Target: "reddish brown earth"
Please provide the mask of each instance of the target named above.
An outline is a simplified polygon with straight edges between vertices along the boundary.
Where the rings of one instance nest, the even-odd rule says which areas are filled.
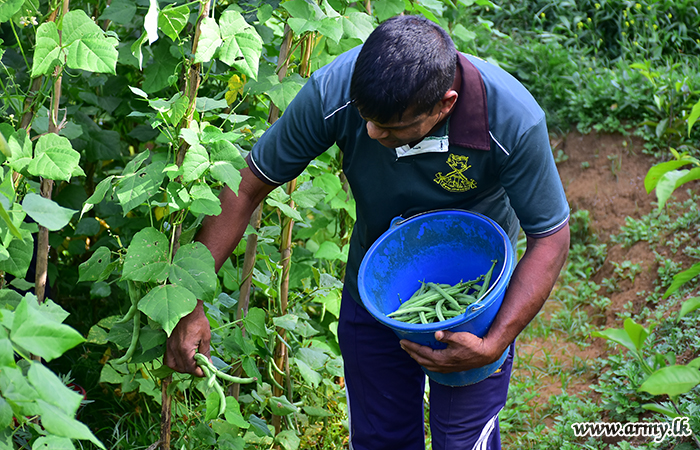
[[[632,314],[637,313],[646,305],[646,296],[637,294],[642,291],[653,292],[658,268],[653,251],[646,242],[640,242],[627,249],[609,242],[610,236],[619,232],[627,217],[638,219],[648,214],[656,207],[654,194],[647,194],[644,188],[644,178],[650,167],[656,163],[653,158],[642,153],[642,141],[634,137],[618,135],[584,135],[574,132],[564,137],[551,139],[555,156],[560,150],[566,160],[558,163],[559,171],[572,211],[584,209],[590,212],[590,226],[601,242],[608,244],[605,264],[590,278],[598,284],[613,274],[613,262],[630,261],[641,266],[641,272],[634,277],[634,281],[621,280],[619,291],[611,293],[602,288],[599,294],[610,298],[611,303],[604,314],[591,315],[593,328],[622,327],[618,314],[629,301],[633,304]],[[589,369],[578,376],[570,375],[573,368],[592,363],[598,356],[604,356],[608,348],[606,342],[601,339],[584,338],[584,342],[573,342],[560,333],[553,332],[546,337],[519,339],[518,353],[522,364],[516,363],[515,371],[520,371],[520,376],[532,376],[538,379],[537,388],[538,396],[530,402],[535,409],[547,403],[551,395],[561,394],[563,389],[570,395],[581,394],[595,399],[596,394],[588,389],[598,375]],[[547,320],[560,305],[550,299],[537,320]],[[548,375],[553,367],[561,367],[566,377]],[[673,195],[677,201],[688,198],[683,191]],[[553,418],[543,418],[546,424],[551,426]],[[674,259],[683,258],[674,254]]]

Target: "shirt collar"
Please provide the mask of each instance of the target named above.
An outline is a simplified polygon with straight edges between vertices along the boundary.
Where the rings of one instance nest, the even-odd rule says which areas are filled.
[[[452,145],[488,151],[490,147],[490,140],[486,92],[480,72],[462,53],[458,52],[458,62],[462,76],[459,95],[454,110],[451,115],[452,126],[449,131],[449,140]]]

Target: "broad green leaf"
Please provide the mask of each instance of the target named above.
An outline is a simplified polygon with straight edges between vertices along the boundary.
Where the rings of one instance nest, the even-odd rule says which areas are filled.
[[[24,3],[24,0],[0,0],[0,23],[8,21],[19,11]]]
[[[297,366],[303,379],[308,383],[314,388],[318,386],[322,380],[322,376],[318,372],[314,370],[301,360],[294,358],[294,362]]]
[[[332,416],[332,414],[324,409],[320,407],[314,406],[308,405],[310,406],[305,406],[302,408],[303,410],[307,415],[319,417],[328,417]]]
[[[210,187],[205,183],[196,183],[190,190],[190,195],[192,199],[192,203],[190,206],[190,211],[196,215],[202,214],[209,215],[219,215],[221,212],[220,200],[215,196]]]
[[[298,74],[294,74],[284,78],[281,83],[279,83],[272,87],[267,93],[278,108],[283,111],[288,107],[291,102],[296,96],[303,86],[305,81]]]
[[[106,364],[105,363],[100,373],[99,383],[121,384],[125,377],[125,376],[117,371],[110,363]]]
[[[661,177],[668,172],[678,169],[686,165],[692,164],[692,161],[688,160],[674,160],[657,164],[650,168],[644,180],[644,185],[647,193],[651,193],[657,185]]]
[[[141,71],[143,68],[143,45],[147,37],[147,33],[143,32],[137,41],[132,43],[130,49],[133,55],[138,62],[138,66]]]
[[[108,340],[107,336],[108,336],[107,332],[101,327],[97,325],[93,325],[90,329],[86,338],[86,342],[94,344],[101,345],[107,344]]]
[[[279,202],[279,201],[268,198],[265,202],[270,205],[279,209],[284,215],[293,219],[298,222],[302,222],[304,220],[299,213],[288,205],[284,203]]]
[[[87,144],[85,150],[86,160],[93,162],[107,160],[121,159],[121,138],[118,132],[111,130],[104,130],[98,127],[88,129],[86,138]]]
[[[228,107],[228,103],[225,99],[217,100],[211,98],[205,97],[197,97],[196,102],[195,109],[199,112],[206,112],[218,109],[224,109]]]
[[[8,428],[12,425],[13,421],[13,413],[12,408],[6,400],[0,395],[0,428]]]
[[[173,57],[169,52],[166,45],[162,43],[155,47],[154,53],[158,55],[144,70],[144,80],[142,84],[142,88],[145,93],[149,94],[157,92],[176,83],[178,75],[178,71],[180,60]]]
[[[696,263],[688,269],[675,275],[671,284],[664,294],[662,298],[667,298],[681,286],[692,279],[700,274],[700,263]]]
[[[315,258],[330,260],[336,260],[347,261],[347,251],[341,250],[339,246],[335,242],[329,241],[325,241],[320,244],[318,250],[314,254]]]
[[[647,392],[653,395],[667,395],[674,397],[688,392],[700,383],[700,370],[691,367],[680,365],[674,365],[661,368],[649,376],[637,390]]]
[[[297,188],[291,195],[292,200],[301,208],[312,208],[316,206],[318,202],[319,202],[325,198],[326,194],[321,188],[314,187],[311,182],[306,182]]]
[[[375,15],[380,23],[403,12],[404,10],[404,4],[403,0],[376,0],[372,2],[372,14]]]
[[[12,156],[8,158],[11,168],[18,172],[22,172],[30,163],[33,157],[32,143],[28,136],[27,131],[23,129],[15,131],[17,132],[8,139],[8,146],[12,154]]]
[[[641,352],[645,342],[650,332],[642,326],[633,321],[631,318],[626,318],[624,322],[624,328],[628,335],[630,339],[634,344],[637,350]]]
[[[700,297],[695,297],[684,301],[684,302],[679,313],[679,319],[692,312],[700,308]]]
[[[243,417],[240,410],[240,406],[238,401],[234,397],[228,396],[226,398],[226,407],[224,415],[227,422],[240,428],[246,429],[250,427],[250,425]]]
[[[365,41],[374,29],[374,18],[364,13],[356,12],[352,12],[341,18],[345,38],[356,38]]]
[[[248,420],[255,434],[260,437],[267,436],[272,437],[272,433],[268,427],[264,419],[260,418],[253,414],[251,414]]]
[[[691,131],[693,126],[700,116],[700,101],[698,101],[693,107],[690,114],[688,118],[688,135],[690,136]]]
[[[31,233],[27,230],[19,228],[19,232],[23,235],[23,240],[17,239],[13,239],[6,248],[11,258],[0,261],[0,271],[6,272],[12,275],[20,278],[24,278],[32,260],[33,252],[33,241]]]
[[[324,305],[325,309],[330,313],[337,318],[339,318],[341,299],[340,293],[336,289],[323,296],[315,297],[315,301],[317,301]]]
[[[339,43],[342,38],[343,34],[342,23],[338,18],[334,18],[328,17],[323,19],[318,23],[317,28],[318,32],[329,39],[330,39],[336,43]]]
[[[15,367],[14,352],[12,345],[12,343],[7,336],[8,336],[8,330],[0,330],[0,335],[3,337],[0,337],[0,367]],[[2,425],[0,423],[0,428]]]
[[[82,209],[81,210],[80,218],[82,218],[84,214],[92,209],[94,205],[99,204],[104,198],[107,192],[110,190],[112,181],[115,176],[111,175],[99,182],[94,191],[92,195],[85,201]]]
[[[219,59],[223,62],[238,69],[242,73],[251,78],[257,78],[258,66],[261,55],[263,42],[254,27],[248,24],[239,12],[228,8],[222,15],[219,22],[221,39],[223,41],[219,50]]]
[[[25,296],[18,306],[14,315],[11,339],[16,343],[27,350],[49,361],[61,356],[64,352],[83,342],[84,338],[74,329],[62,323],[40,309],[36,303],[36,296],[32,300]]]
[[[78,211],[62,207],[52,200],[43,197],[37,194],[29,193],[24,198],[22,204],[23,210],[40,225],[51,231],[57,231],[66,226]]]
[[[105,246],[103,246],[98,248],[88,260],[79,265],[79,282],[84,281],[101,281],[107,278],[104,273],[106,268],[111,264],[111,251]]]
[[[69,67],[93,72],[114,74],[118,55],[116,47],[118,43],[116,39],[105,37],[104,32],[83,10],[72,10],[62,19],[62,43],[67,52],[66,63]]]
[[[286,429],[279,432],[275,437],[275,442],[279,443],[286,450],[297,450],[301,442],[295,431],[291,429]]]
[[[158,38],[158,25],[159,9],[158,0],[149,0],[149,8],[147,13],[144,18],[144,28],[148,37],[149,45],[153,44]]]
[[[476,37],[476,33],[466,28],[461,24],[457,24],[454,28],[452,32],[454,37],[458,38],[464,42],[469,42],[473,41]]]
[[[40,436],[32,445],[32,450],[75,450],[75,447],[72,442],[69,438],[54,436]]]
[[[35,155],[27,167],[28,172],[33,175],[48,179],[69,181],[76,169],[79,169],[80,153],[74,150],[70,142],[67,138],[50,133],[40,137],[36,143],[35,148]]]
[[[145,296],[140,300],[138,308],[153,320],[161,325],[169,337],[172,331],[182,317],[192,312],[197,304],[197,300],[194,294],[183,287],[171,285],[165,285],[154,288]]]
[[[181,171],[183,175],[183,181],[187,183],[191,182],[201,177],[209,167],[210,163],[209,160],[209,156],[205,148],[201,145],[194,145],[189,148],[186,153],[181,167]]]
[[[314,370],[319,371],[325,366],[325,364],[329,358],[324,352],[318,349],[301,347],[298,351],[296,358],[301,360]]]
[[[136,13],[137,9],[135,2],[132,0],[113,0],[111,3],[107,4],[102,14],[99,18],[101,20],[110,20],[115,23],[125,25],[130,23]]]
[[[62,410],[38,398],[37,403],[41,411],[42,426],[50,433],[55,435],[74,439],[89,440],[99,448],[105,450],[104,446],[93,434],[86,425],[65,414]]]
[[[213,178],[226,184],[234,193],[238,193],[238,191],[242,177],[240,171],[234,167],[231,163],[224,161],[217,161],[210,166],[210,173]]]
[[[136,172],[150,156],[150,151],[146,150],[135,155],[134,158],[129,161],[126,165],[121,175],[125,177]]]
[[[207,146],[210,156],[212,162],[229,162],[238,170],[248,167],[237,146],[228,140],[222,139],[209,143]]]
[[[272,318],[274,325],[281,328],[285,329],[289,331],[293,331],[296,327],[299,317],[293,314],[287,314],[281,316]]]
[[[136,233],[132,239],[125,256],[122,272],[122,279],[146,282],[162,282],[166,279],[169,266],[169,240],[165,235],[154,228],[148,227]]]
[[[598,331],[591,333],[591,337],[598,337],[610,340],[627,348],[633,352],[637,353],[637,348],[634,342],[630,338],[628,334],[624,329],[619,329],[609,328],[603,331]]]
[[[38,393],[40,398],[49,403],[59,408],[69,416],[74,416],[80,406],[83,396],[69,388],[49,369],[40,363],[32,363],[29,369],[27,376],[28,380]]]
[[[33,78],[43,75],[48,75],[53,73],[55,65],[61,65],[65,62],[61,59],[62,51],[60,44],[60,40],[57,27],[54,22],[45,22],[39,26],[37,30],[36,43],[31,74]]]
[[[689,171],[684,169],[682,170],[675,170],[667,172],[660,177],[655,190],[658,201],[658,208],[662,209],[665,203],[675,190],[679,184],[679,180],[688,175]]]
[[[212,59],[216,51],[223,43],[220,34],[219,26],[213,18],[207,17],[202,19],[200,26],[201,32],[195,54],[194,63],[208,62]]]
[[[217,392],[212,389],[206,396],[205,402],[206,410],[204,420],[207,421],[217,418],[219,414],[220,404],[220,398]]]
[[[122,207],[124,215],[147,200],[153,195],[157,193],[159,188],[165,177],[162,171],[165,166],[165,162],[152,163],[133,174],[119,181],[116,190],[116,196]]]
[[[16,225],[13,222],[7,211],[0,201],[0,217],[4,223],[7,227],[11,235],[18,239],[22,240],[23,237]],[[7,253],[7,250],[3,248],[8,255],[9,258],[9,253]]]
[[[644,409],[652,411],[663,414],[671,418],[680,417],[680,416],[676,411],[672,409],[658,404],[651,403],[641,405]]]
[[[245,318],[245,327],[246,331],[255,336],[262,337],[267,337],[267,330],[265,326],[265,313],[262,309],[255,307],[249,309],[248,313]]]
[[[308,21],[314,21],[322,19],[325,15],[323,12],[315,3],[313,4],[304,0],[289,0],[280,5],[293,17],[299,19],[304,19]]]
[[[38,393],[29,383],[19,367],[14,368],[4,367],[0,372],[0,392],[2,392],[2,397],[11,403],[16,405],[21,409],[21,413],[25,415],[34,415],[40,412],[35,402],[38,397]]]
[[[179,34],[187,24],[190,13],[189,7],[185,4],[179,6],[169,5],[160,11],[158,19],[158,26],[172,41],[177,41]]]
[[[170,182],[166,189],[168,201],[168,207],[171,212],[177,211],[188,207],[191,199],[187,190],[182,184],[175,182]]]
[[[208,302],[213,301],[217,286],[217,276],[215,270],[215,261],[209,250],[201,243],[195,242],[181,247],[177,252],[170,267],[169,280],[172,284],[179,285],[188,289],[199,299]]]

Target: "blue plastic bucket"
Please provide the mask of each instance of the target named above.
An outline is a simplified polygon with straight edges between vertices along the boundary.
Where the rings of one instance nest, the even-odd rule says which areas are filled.
[[[499,310],[515,264],[515,255],[507,234],[497,223],[482,215],[468,211],[454,210],[440,210],[419,214],[408,219],[394,218],[389,229],[377,239],[367,252],[361,263],[358,276],[359,293],[364,306],[377,320],[391,328],[401,338],[437,349],[446,348],[445,344],[435,340],[434,333],[439,330],[458,331],[468,331],[480,337],[485,335]],[[421,281],[453,284],[474,279],[488,271],[493,260],[497,260],[493,273],[489,292],[478,302],[469,306],[463,314],[441,322],[426,324],[408,324],[385,316],[397,309],[402,301],[408,300],[420,287]],[[479,382],[494,373],[503,363],[507,355],[508,350],[495,362],[483,367],[461,372],[438,373],[423,369],[432,380],[448,386],[462,386]]]

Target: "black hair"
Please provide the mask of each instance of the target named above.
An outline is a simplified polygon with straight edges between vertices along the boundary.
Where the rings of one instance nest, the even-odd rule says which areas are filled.
[[[380,25],[372,32],[364,44],[357,59],[351,82],[351,99],[363,116],[379,123],[387,123],[395,119],[399,120],[408,109],[417,116],[430,111],[437,104],[452,85],[455,75],[457,60],[457,54],[454,44],[448,34],[438,25],[422,17],[409,15],[391,18]]]

